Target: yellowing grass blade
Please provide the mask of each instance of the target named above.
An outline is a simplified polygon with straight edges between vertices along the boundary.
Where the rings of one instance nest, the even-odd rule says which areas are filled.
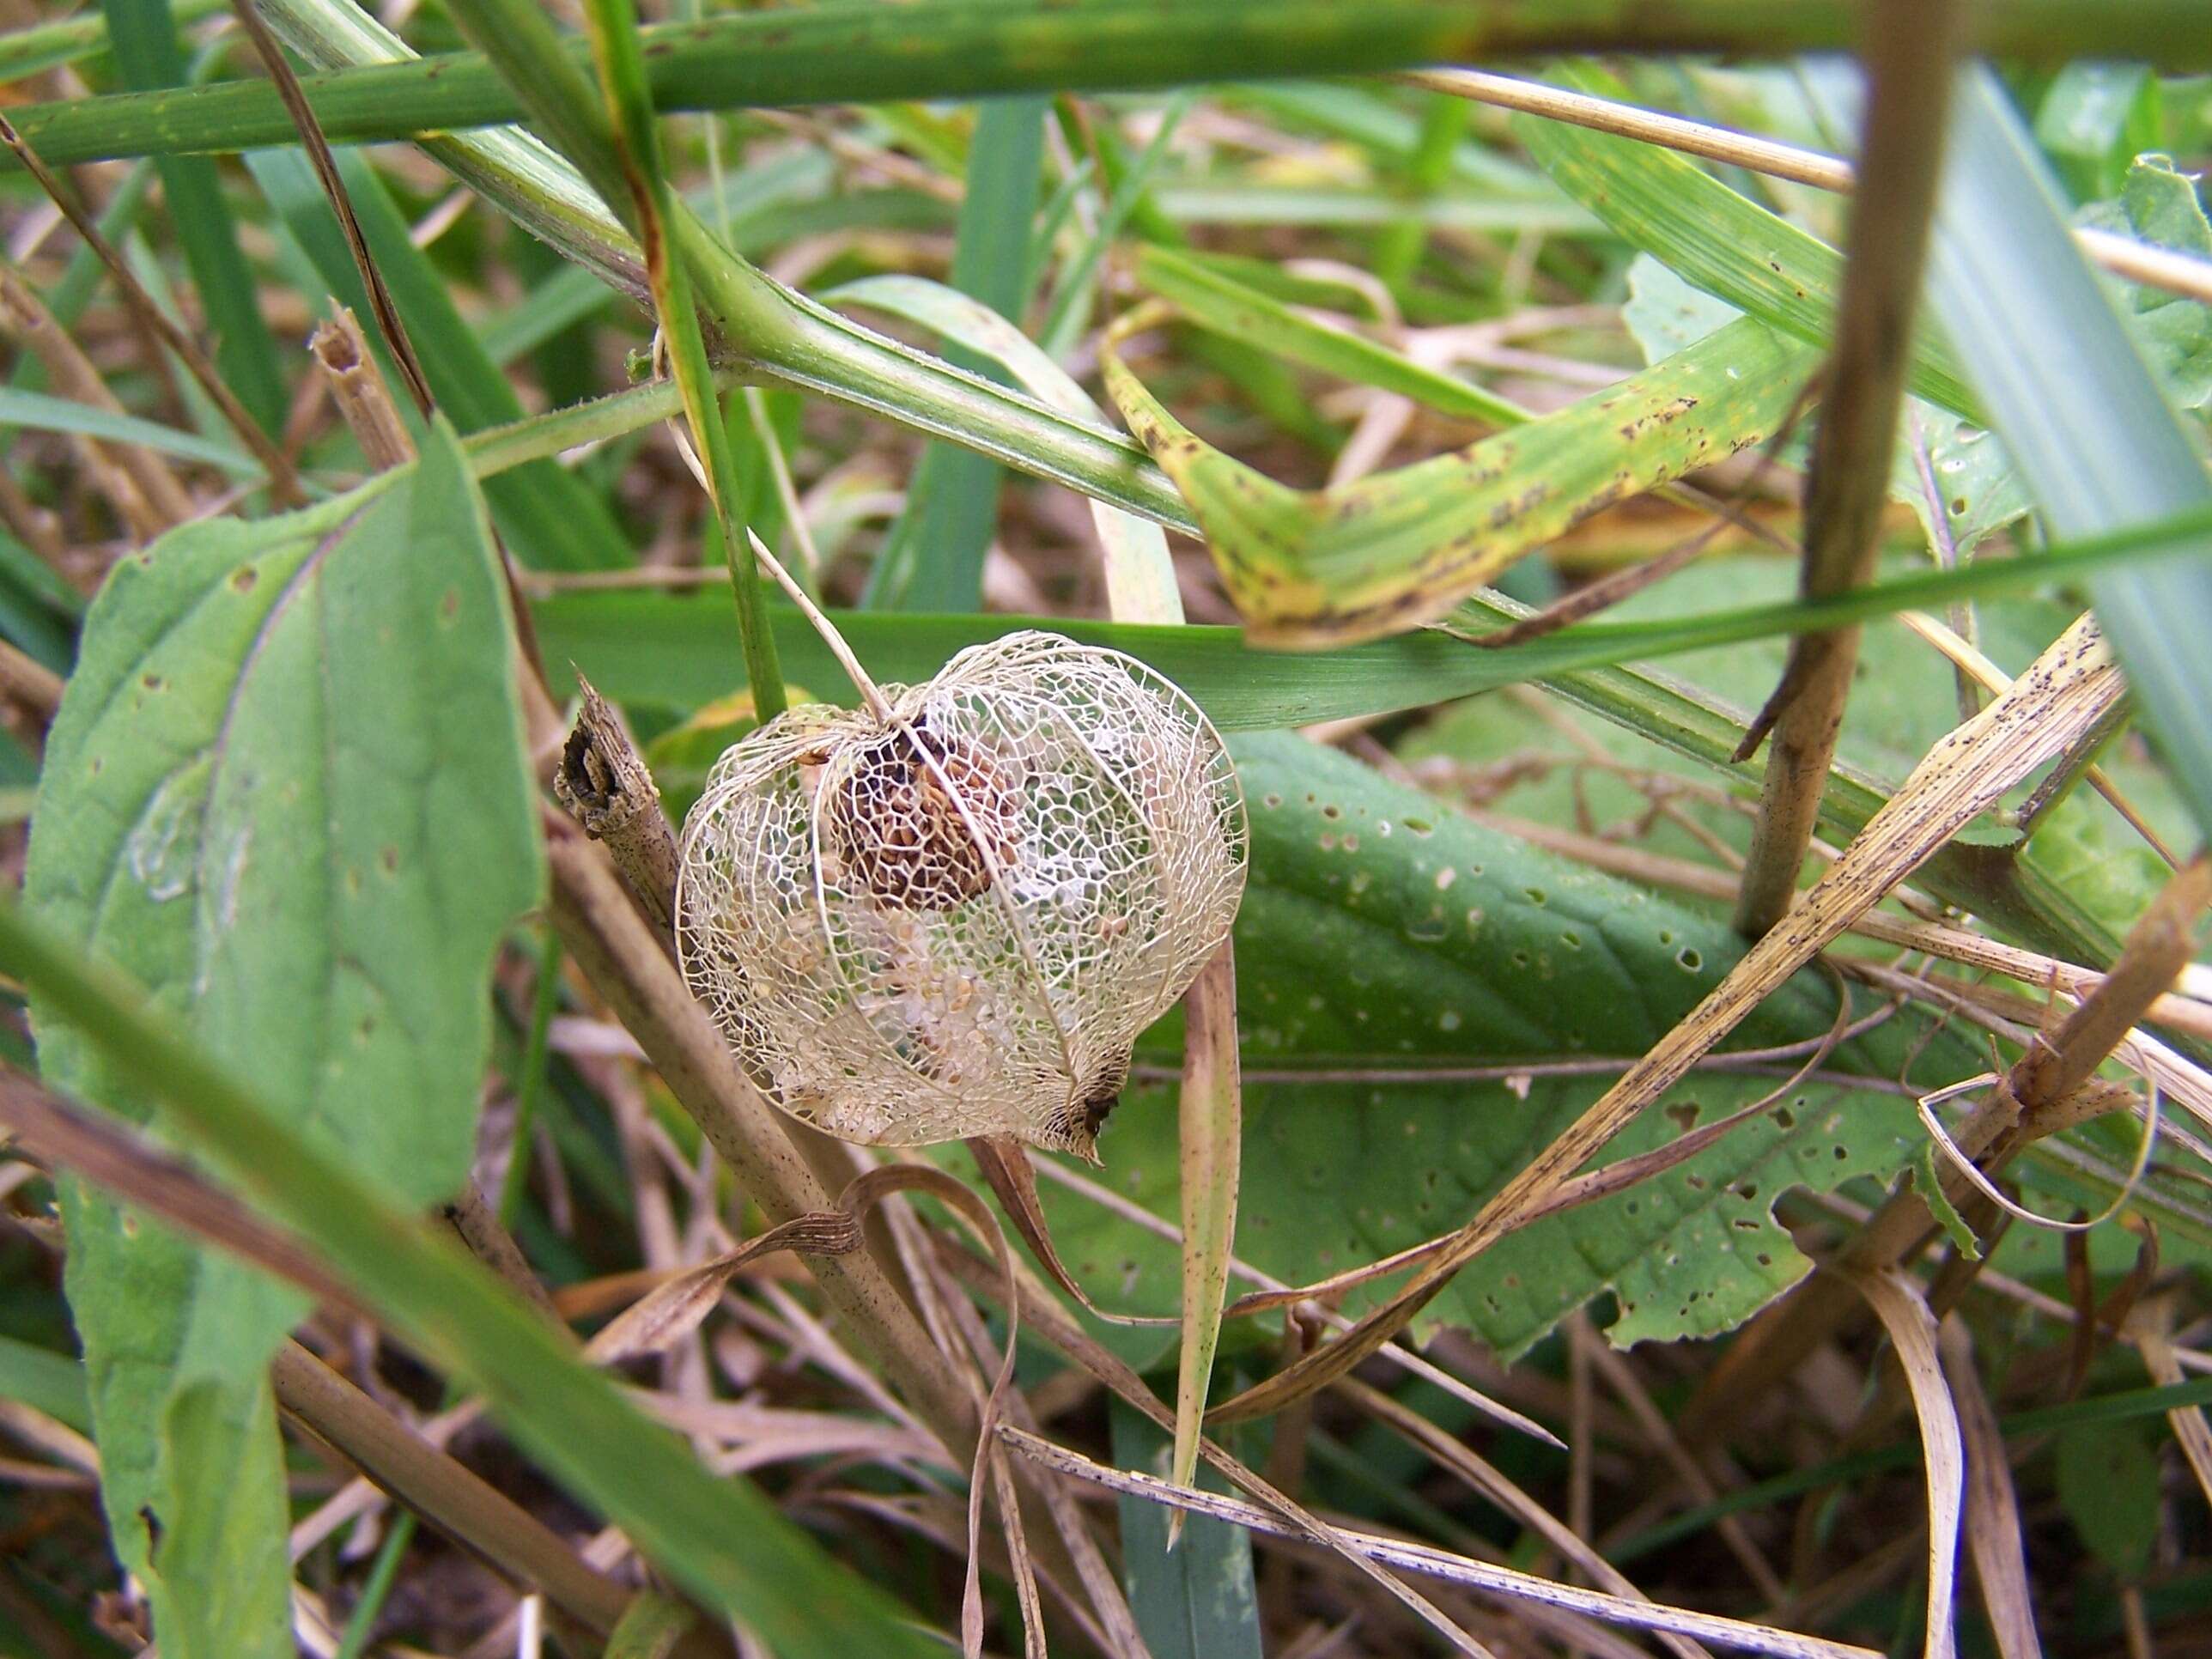
[[[1279,484],[1203,441],[1162,406],[1122,360],[1112,333],[1100,346],[1105,385],[1130,428],[1176,483],[1204,531],[1226,588],[1255,643],[1307,648],[1343,644],[1413,628],[1438,617],[1507,567],[1595,512],[1765,441],[1783,426],[1820,360],[1817,349],[1746,319],[1581,402],[1454,453],[1328,490],[1301,491]]]

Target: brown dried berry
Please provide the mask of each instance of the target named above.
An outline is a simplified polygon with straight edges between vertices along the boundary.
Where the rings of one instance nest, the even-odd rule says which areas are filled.
[[[939,737],[924,715],[860,747],[828,790],[823,820],[824,837],[848,879],[884,903],[906,909],[945,910],[975,897],[989,888],[993,869],[1007,867],[1016,856],[1020,839],[1019,800],[1012,768],[976,736]]]

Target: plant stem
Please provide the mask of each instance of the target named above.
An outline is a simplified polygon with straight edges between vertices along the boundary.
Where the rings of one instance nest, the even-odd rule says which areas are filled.
[[[1954,56],[1965,31],[1963,0],[1870,0],[1863,47],[1869,89],[1860,169],[1870,186],[1856,198],[1834,339],[1827,362],[1809,475],[1801,590],[1808,599],[1849,592],[1874,576],[1898,426],[1910,366],[1912,325],[1940,174],[1927,161],[1942,151]],[[1795,897],[1858,659],[1859,630],[1850,628],[1801,634],[1793,640],[1781,681],[1737,752],[1747,755],[1771,727],[1772,743],[1734,921],[1739,932],[1755,939],[1777,924]]]

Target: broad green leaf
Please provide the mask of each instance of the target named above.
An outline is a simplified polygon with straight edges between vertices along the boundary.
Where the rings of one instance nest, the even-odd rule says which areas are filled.
[[[1641,1053],[1725,975],[1742,947],[1724,918],[1644,891],[1483,829],[1333,751],[1280,735],[1234,743],[1253,820],[1253,876],[1237,932],[1247,1122],[1238,1254],[1293,1284],[1353,1267],[1455,1226],[1606,1086],[1606,1078],[1424,1082],[1405,1072]],[[1892,1092],[1805,1085],[1689,1161],[1626,1192],[1534,1224],[1488,1252],[1431,1308],[1427,1322],[1466,1325],[1507,1356],[1522,1351],[1574,1308],[1610,1289],[1620,1301],[1615,1341],[1715,1334],[1738,1324],[1809,1270],[1771,1212],[1784,1190],[1896,1174],[1923,1139],[1911,1104]],[[1076,1275],[1109,1307],[1155,1314],[1175,1307],[1176,1251],[1051,1183],[1043,1193],[1054,1237]],[[1176,1156],[1171,1091],[1135,1090],[1109,1121],[1100,1146],[1106,1184],[1161,1215],[1176,1214]],[[1964,1039],[1931,1035],[1929,1024],[1907,1014],[1838,1049],[1827,1067],[1887,1083],[1906,1067],[1933,1087],[1984,1063]],[[1655,1106],[1607,1154],[1642,1153],[1759,1098],[1778,1079],[1698,1074]],[[1741,1030],[1736,1047],[1816,1038],[1834,1021],[1833,989],[1809,971],[1779,991]],[[1347,1312],[1373,1304],[1372,1285],[1350,1293]],[[1165,1031],[1139,1057],[1173,1054]]]
[[[1259,1659],[1263,1650],[1249,1532],[1223,1521],[1188,1516],[1177,1540],[1170,1532],[1174,1510],[1124,1493],[1116,1501],[1123,1554],[1123,1579],[1130,1608],[1153,1659]],[[1170,1441],[1157,1426],[1117,1398],[1109,1404],[1113,1456],[1116,1466],[1170,1477]],[[1220,1478],[1208,1467],[1197,1483],[1208,1489],[1224,1489]]]
[[[1807,345],[1823,348],[1829,338],[1843,258],[1831,247],[1717,180],[1693,161],[1657,146],[1530,116],[1515,115],[1511,128],[1534,161],[1573,198],[1595,213],[1635,248],[1651,253],[1689,282]],[[1976,407],[1948,349],[1924,331],[1916,348],[1911,386],[1915,392],[1961,416],[1976,416]],[[1606,96],[1615,90],[1601,78],[1578,70],[1565,76],[1577,89]]]
[[[2198,196],[2197,177],[2179,171],[2167,156],[2146,154],[2126,169],[2115,199],[2092,204],[2078,216],[2081,222],[2204,261],[2212,261],[2212,230]],[[2212,409],[2212,308],[2195,300],[2137,285],[2123,283],[2131,333],[2170,394],[2182,406],[2203,415]]]
[[[2132,1423],[2107,1423],[2069,1429],[2058,1437],[2055,1454],[2058,1498],[2082,1541],[2100,1561],[2124,1581],[2136,1580],[2148,1568],[2160,1532],[2160,1474],[2157,1462],[2140,1428]]]
[[[164,1103],[164,1121],[354,1285],[404,1341],[481,1395],[527,1454],[635,1541],[641,1556],[787,1659],[841,1659],[858,1652],[902,1659],[939,1651],[876,1586],[839,1565],[747,1480],[709,1472],[672,1430],[642,1415],[612,1378],[583,1363],[572,1343],[449,1237],[399,1205],[337,1149],[319,1147],[310,1131],[175,1028],[143,988],[11,905],[0,905],[0,960],[47,1008],[62,1010],[133,1090]],[[245,1472],[236,1465],[213,1468],[204,1488],[216,1498]],[[246,1651],[235,1630],[222,1653]]]
[[[2162,125],[2159,79],[2147,66],[2138,64],[2101,61],[2069,64],[2054,76],[2036,112],[2033,137],[2076,199],[2093,199],[2113,195],[2138,154],[2158,148]]]
[[[1304,492],[1281,485],[1209,445],[1171,416],[1113,352],[1101,353],[1105,382],[1127,421],[1176,483],[1201,524],[1226,588],[1255,637],[1278,645],[1316,646],[1369,639],[1440,617],[1510,564],[1593,513],[1764,441],[1784,422],[1817,361],[1816,353],[1747,319],[1650,368],[1552,415],[1501,433],[1466,449],[1333,489]]]
[[[52,731],[30,843],[27,902],[78,947],[118,962],[214,1053],[252,1076],[304,1131],[396,1200],[417,1205],[465,1178],[489,1030],[484,979],[499,936],[540,890],[531,778],[523,756],[506,599],[478,499],[449,434],[441,428],[417,468],[378,490],[252,524],[220,519],[185,527],[119,565],[88,615],[81,658]],[[304,1310],[298,1296],[70,1181],[64,1183],[69,1298],[82,1340],[118,1555],[152,1587],[164,1650],[179,1655],[291,1653],[283,1472],[264,1372],[268,1354]],[[36,1000],[43,1072],[60,1087],[166,1129],[167,1121],[46,1005]]]
[[[2002,91],[1984,70],[1964,71],[1930,258],[1930,297],[2051,531],[2061,538],[2094,535],[2212,502],[2212,489],[2193,430],[2170,404],[2099,276],[2083,261],[2036,155]],[[2212,537],[2203,538],[2197,557],[2152,570],[2091,577],[2088,589],[2128,679],[2144,726],[2168,763],[2202,833],[2212,830],[2212,730],[2203,716],[2212,693],[2204,641],[2212,635]],[[2021,347],[2021,340],[2067,339],[2063,360]]]

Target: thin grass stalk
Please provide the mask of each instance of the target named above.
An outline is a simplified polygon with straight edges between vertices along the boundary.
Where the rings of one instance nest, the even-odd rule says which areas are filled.
[[[653,301],[695,443],[705,463],[713,517],[732,581],[743,656],[757,718],[763,723],[783,712],[787,702],[775,641],[765,611],[763,584],[744,531],[732,514],[743,493],[684,266],[672,257],[666,231],[674,201],[663,167],[659,136],[646,94],[636,15],[630,0],[589,0],[587,15],[596,61],[619,161],[629,186],[631,223],[644,246]]]

